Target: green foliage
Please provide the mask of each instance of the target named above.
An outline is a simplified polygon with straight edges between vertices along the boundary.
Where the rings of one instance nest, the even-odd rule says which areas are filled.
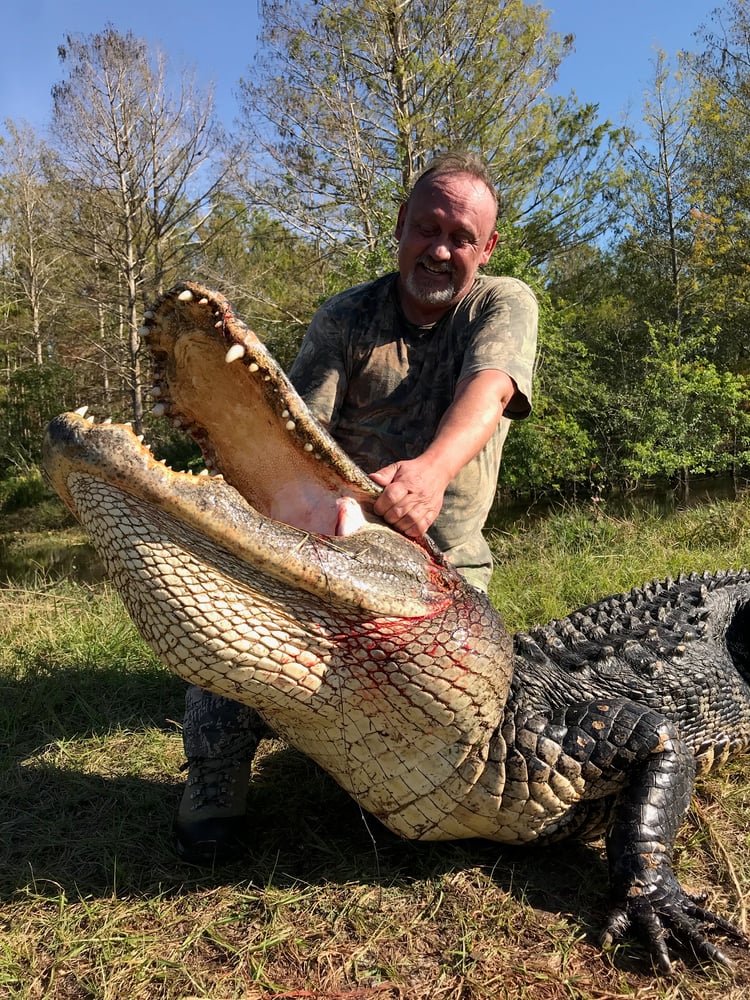
[[[591,370],[589,354],[584,344],[574,338],[561,320],[561,314],[553,309],[549,296],[539,288],[536,294],[540,305],[540,326],[533,394],[533,414],[526,420],[513,423],[506,442],[499,480],[499,486],[516,493],[565,492],[582,484],[590,485],[597,473],[598,464],[592,430],[591,401],[598,387]],[[533,274],[524,269],[523,276],[533,282]]]
[[[505,220],[499,220],[497,225],[498,241],[490,259],[483,269],[486,274],[515,277],[525,281],[537,290],[541,289],[543,283],[539,268],[533,264],[531,253],[524,243],[524,231]]]
[[[593,471],[591,459],[592,443],[589,435],[572,414],[568,414],[550,401],[537,398],[535,414],[528,419],[513,425],[506,442],[498,486],[520,496],[573,491],[577,486],[590,480]]]
[[[38,464],[40,460],[43,431],[49,420],[63,410],[75,407],[76,383],[75,373],[62,365],[49,362],[43,365],[33,365],[15,370],[8,380],[7,391],[0,399],[0,468],[0,475],[9,469]]]
[[[747,464],[750,454],[750,422],[747,411],[750,384],[745,377],[720,371],[696,352],[704,338],[694,338],[687,345],[676,327],[650,326],[652,352],[643,360],[641,391],[634,401],[640,411],[648,413],[648,420],[639,422],[641,437],[632,442],[631,455],[623,461],[625,469],[636,479],[657,476],[671,477],[689,470],[693,473],[720,472],[739,464]]]
[[[199,448],[189,436],[173,427],[165,421],[148,417],[147,424],[147,434],[154,456],[159,460],[164,460],[169,467],[178,471],[201,471],[204,467],[204,462]]]
[[[38,467],[31,467],[25,472],[0,480],[0,512],[7,513],[36,506],[49,497],[49,488],[46,484]]]

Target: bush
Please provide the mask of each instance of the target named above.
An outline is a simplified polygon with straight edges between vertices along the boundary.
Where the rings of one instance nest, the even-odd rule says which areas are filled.
[[[6,513],[36,506],[49,498],[50,492],[40,470],[34,466],[26,471],[0,481],[0,511]]]

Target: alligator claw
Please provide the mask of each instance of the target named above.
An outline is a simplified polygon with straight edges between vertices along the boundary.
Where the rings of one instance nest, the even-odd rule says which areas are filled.
[[[628,931],[639,937],[649,950],[654,967],[661,975],[668,975],[672,968],[671,950],[678,949],[694,957],[699,962],[713,962],[732,970],[733,964],[726,954],[705,936],[706,930],[720,933],[736,944],[746,948],[750,946],[750,940],[744,932],[732,923],[700,905],[705,900],[705,896],[693,896],[685,892],[672,874],[661,874],[660,878],[649,886],[637,885],[631,889],[625,902],[612,909],[600,939],[603,947],[608,948],[624,938]]]

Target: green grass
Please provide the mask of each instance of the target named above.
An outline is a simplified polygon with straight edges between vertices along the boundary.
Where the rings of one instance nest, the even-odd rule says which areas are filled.
[[[33,584],[0,588],[0,999],[7,1000],[108,1000],[302,998],[324,1000],[488,1000],[498,998],[740,1000],[750,987],[750,954],[739,954],[737,976],[680,967],[670,980],[655,979],[637,947],[602,956],[595,939],[605,911],[606,876],[600,844],[513,851],[483,842],[424,844],[403,843],[358,811],[357,806],[311,763],[279,742],[265,743],[249,796],[254,847],[245,864],[208,872],[178,864],[170,849],[170,826],[180,793],[182,683],[161,668],[139,638],[109,586],[54,582],[40,573]],[[612,516],[583,508],[563,509],[493,538],[499,560],[491,594],[513,629],[538,623],[588,601],[670,573],[750,564],[750,504],[720,502],[663,518],[646,509]],[[687,888],[709,892],[709,905],[742,920],[750,881],[750,787],[741,765],[705,781],[680,835],[675,863]]]
[[[593,507],[560,507],[543,518],[521,520],[508,531],[495,531],[490,534],[497,567],[489,590],[494,603],[500,609],[509,628],[519,630],[569,613],[572,609],[611,593],[627,592],[634,586],[684,572],[736,568],[750,564],[750,493],[737,501],[717,501],[663,515],[654,505],[630,505],[613,516]]]

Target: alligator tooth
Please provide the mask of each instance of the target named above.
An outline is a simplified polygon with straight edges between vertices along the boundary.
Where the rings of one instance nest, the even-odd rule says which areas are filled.
[[[188,288],[179,293],[177,297],[179,301],[186,301],[184,302],[192,301],[194,297],[193,293]]]
[[[252,363],[248,365],[248,370],[253,373],[258,371],[259,369],[258,363]]]
[[[160,417],[164,415],[166,411],[166,407],[164,403],[157,403],[152,407],[151,411],[154,416]]]
[[[142,434],[140,434],[136,436],[138,441],[142,444],[144,440],[144,435]]]
[[[112,417],[108,417],[102,420],[102,424],[107,425],[111,425],[112,423]]]
[[[286,409],[281,413],[282,419],[285,419],[289,417],[290,413],[288,409]]]
[[[203,468],[198,474],[200,476],[208,476],[209,474],[208,469]]]
[[[246,351],[245,347],[241,344],[235,342],[228,350],[225,356],[225,362],[229,364],[241,358],[245,355]]]
[[[313,446],[310,442],[306,443],[305,442],[304,449],[306,452],[312,452],[313,450]]]
[[[296,424],[294,420],[290,420],[285,423],[285,427],[288,431],[292,431],[296,428]]]
[[[216,329],[222,329],[224,325],[223,320],[218,320],[214,325]]]
[[[84,405],[74,411],[76,414],[82,417],[85,417],[88,410],[88,405]]]
[[[85,417],[85,422],[90,425],[93,425],[95,421],[93,416],[89,416],[91,417]]]
[[[209,300],[205,297],[204,297],[199,300],[199,305],[207,305]]]

